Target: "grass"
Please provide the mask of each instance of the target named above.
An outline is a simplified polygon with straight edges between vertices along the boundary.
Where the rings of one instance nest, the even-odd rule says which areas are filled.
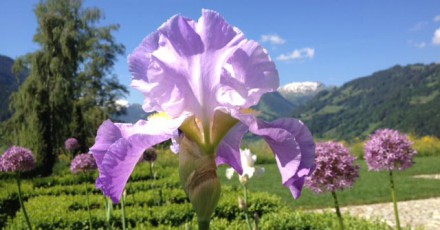
[[[415,159],[416,164],[405,171],[395,173],[395,183],[397,191],[397,197],[398,201],[440,197],[440,181],[429,179],[416,179],[411,176],[422,174],[436,174],[440,173],[440,159],[437,155],[436,157],[420,157]],[[301,197],[297,200],[293,199],[288,189],[281,185],[281,178],[276,164],[263,164],[266,171],[260,178],[252,178],[249,185],[249,190],[257,192],[265,191],[279,196],[294,209],[309,209],[329,207],[333,207],[333,200],[330,193],[317,195],[305,188]],[[376,203],[391,202],[388,172],[372,172],[368,171],[365,162],[360,160],[357,162],[361,165],[360,177],[352,189],[345,190],[337,193],[341,206]],[[222,184],[234,186],[240,186],[236,176],[230,181],[225,178],[224,173],[226,167],[221,167],[218,172],[222,180]]]

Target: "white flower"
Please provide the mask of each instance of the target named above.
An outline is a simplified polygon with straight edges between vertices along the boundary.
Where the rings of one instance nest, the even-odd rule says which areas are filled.
[[[256,155],[251,153],[249,149],[240,149],[240,154],[241,162],[243,170],[243,174],[242,175],[238,175],[239,179],[242,184],[246,184],[248,180],[254,176],[254,175],[258,176],[264,173],[265,169],[262,167],[254,166],[257,159]],[[228,168],[226,171],[226,176],[229,180],[233,177],[235,170],[232,168]]]

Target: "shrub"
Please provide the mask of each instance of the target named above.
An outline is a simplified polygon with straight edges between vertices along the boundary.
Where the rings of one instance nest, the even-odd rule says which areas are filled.
[[[434,136],[426,136],[419,138],[415,138],[410,136],[410,140],[413,142],[413,146],[416,151],[418,152],[418,156],[440,156],[440,139]]]

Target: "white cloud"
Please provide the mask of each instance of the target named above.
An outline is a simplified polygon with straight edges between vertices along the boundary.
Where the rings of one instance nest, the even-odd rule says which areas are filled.
[[[286,41],[282,38],[279,36],[275,34],[267,34],[265,35],[261,35],[261,42],[266,43],[264,42],[268,42],[272,44],[273,45],[281,45],[285,43]]]
[[[278,59],[276,60],[285,61],[286,61],[298,59],[304,59],[308,58],[312,59],[314,57],[315,53],[315,49],[306,47],[306,48],[297,49],[287,54],[282,54],[276,58]]]
[[[440,22],[440,15],[438,15],[434,17],[433,20],[433,21],[438,22]]]
[[[435,45],[440,45],[440,28],[438,28],[434,33],[434,35],[432,39],[432,43]]]
[[[126,107],[126,109],[129,105],[129,102],[127,100],[123,99],[119,99],[115,101],[115,103],[116,105],[122,107]]]

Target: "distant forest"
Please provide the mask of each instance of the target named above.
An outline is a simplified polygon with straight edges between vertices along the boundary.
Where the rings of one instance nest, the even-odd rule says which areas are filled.
[[[379,128],[391,128],[420,136],[433,135],[440,137],[440,64],[425,65],[421,64],[415,64],[406,66],[395,66],[389,69],[377,72],[369,76],[353,80],[340,87],[329,90],[325,90],[321,92],[305,106],[297,110],[293,116],[300,118],[308,125],[315,136],[334,139],[341,139],[364,138]]]

